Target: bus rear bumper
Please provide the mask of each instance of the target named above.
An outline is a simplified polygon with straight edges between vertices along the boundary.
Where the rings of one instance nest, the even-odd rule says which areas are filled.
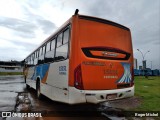
[[[96,104],[101,102],[113,100],[125,98],[134,96],[134,86],[132,86],[132,87],[120,89],[110,90],[79,90],[73,87],[70,87],[70,89],[69,102],[70,104],[85,103],[92,103]]]
[[[101,102],[108,101],[112,100],[125,98],[134,96],[134,85],[133,87],[121,89],[112,90],[108,90],[92,91],[85,91],[86,101],[86,102],[90,103],[94,103],[96,104]]]

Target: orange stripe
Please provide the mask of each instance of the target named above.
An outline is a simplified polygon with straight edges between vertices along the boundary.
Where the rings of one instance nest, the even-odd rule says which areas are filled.
[[[43,79],[42,78],[42,83],[46,83],[48,75],[49,70],[48,70],[45,75]]]

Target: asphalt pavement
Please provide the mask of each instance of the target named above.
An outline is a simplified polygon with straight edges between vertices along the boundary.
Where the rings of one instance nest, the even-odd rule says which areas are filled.
[[[24,118],[23,116],[17,117],[16,118],[14,113],[14,118],[12,117],[13,118],[2,117],[2,112],[7,112],[5,111],[12,112],[12,113],[15,112],[23,113],[27,112],[42,113],[42,118],[40,118],[40,120],[45,119],[43,120],[47,119],[48,120],[53,118],[54,116],[54,119],[76,119],[86,119],[90,118],[94,120],[103,120],[109,119],[100,112],[99,113],[100,108],[98,105],[88,104],[70,105],[57,102],[51,100],[44,96],[43,95],[42,100],[37,99],[35,94],[36,94],[35,90],[31,89],[27,90],[25,85],[23,76],[0,76],[0,109],[1,115],[0,119],[15,120],[20,119],[18,120],[24,119]],[[32,119],[30,118],[25,118],[26,119]],[[37,117],[36,120],[38,119]]]

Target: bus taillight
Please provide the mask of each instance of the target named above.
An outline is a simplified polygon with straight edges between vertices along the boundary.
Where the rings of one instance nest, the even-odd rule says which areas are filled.
[[[83,86],[82,78],[81,65],[78,65],[75,70],[74,73],[74,87],[81,90],[84,89]]]

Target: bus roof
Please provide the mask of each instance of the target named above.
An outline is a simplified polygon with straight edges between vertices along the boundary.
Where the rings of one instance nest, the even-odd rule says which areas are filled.
[[[107,24],[121,28],[125,30],[128,30],[129,32],[130,29],[122,25],[108,20],[96,17],[88,16],[83,15],[79,15],[79,18],[82,19],[93,21],[102,23]]]

